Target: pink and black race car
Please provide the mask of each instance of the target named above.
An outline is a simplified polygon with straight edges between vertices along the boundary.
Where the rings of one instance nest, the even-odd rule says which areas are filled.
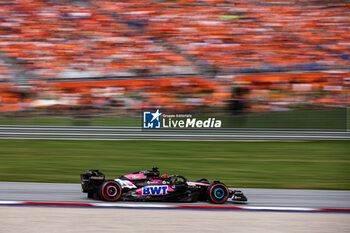
[[[150,171],[140,171],[125,175],[113,180],[105,179],[105,175],[97,170],[87,170],[85,174],[81,174],[81,179],[82,191],[88,194],[88,198],[100,199],[106,201],[157,201],[180,202],[209,201],[216,204],[221,204],[227,201],[238,203],[243,203],[247,202],[247,199],[241,191],[228,188],[226,185],[218,181],[211,183],[206,179],[203,179],[192,182],[188,181],[185,177],[178,175],[167,176],[167,175],[160,176],[158,168],[154,168]]]

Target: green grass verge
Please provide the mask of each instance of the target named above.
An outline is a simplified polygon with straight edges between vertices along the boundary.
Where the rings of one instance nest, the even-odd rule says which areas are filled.
[[[212,181],[219,180],[230,186],[243,187],[278,188],[323,189],[343,189],[350,190],[350,147],[349,142],[244,142],[185,142],[163,141],[65,141],[43,140],[0,140],[0,180],[5,181],[65,182],[79,182],[79,174],[86,169],[99,169],[111,178],[135,171],[149,169],[153,166],[159,166],[161,173],[174,174],[180,174],[192,180],[207,178]]]
[[[300,110],[279,112],[254,113],[241,116],[217,116],[206,113],[205,116],[195,116],[201,119],[205,119],[209,117],[214,117],[217,119],[221,119],[223,123],[222,127],[229,128],[284,128],[307,129],[346,129],[347,121],[346,109],[319,109],[317,110]],[[141,127],[141,117],[106,117],[84,118],[79,119],[67,117],[37,117],[31,118],[19,117],[17,118],[13,117],[11,118],[0,118],[0,125],[31,125],[78,126],[99,126],[134,127]]]
[[[14,118],[16,117],[6,118],[0,118],[0,125],[30,125],[53,126],[106,126],[127,127],[141,127],[141,117],[103,117],[83,118],[61,117],[56,117],[42,116],[40,117],[20,117]]]

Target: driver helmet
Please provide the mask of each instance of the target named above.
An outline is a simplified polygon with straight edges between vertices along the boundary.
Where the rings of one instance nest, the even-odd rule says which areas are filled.
[[[169,178],[168,177],[168,175],[166,174],[164,174],[160,177],[163,179]]]

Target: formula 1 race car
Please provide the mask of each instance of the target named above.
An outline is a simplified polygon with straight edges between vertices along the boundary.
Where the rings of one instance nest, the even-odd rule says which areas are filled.
[[[216,204],[220,204],[224,203],[228,200],[235,203],[243,203],[247,202],[247,199],[241,191],[230,189],[224,184],[218,181],[211,183],[206,179],[197,180],[196,182],[190,182],[185,177],[178,175],[166,176],[168,175],[159,176],[160,174],[158,168],[154,168],[150,171],[140,171],[125,175],[113,180],[114,179],[105,179],[105,175],[97,170],[86,170],[85,174],[80,174],[81,178],[82,192],[87,193],[88,198],[100,199],[106,201],[116,201],[120,200],[125,201],[158,201],[181,202],[208,201]]]

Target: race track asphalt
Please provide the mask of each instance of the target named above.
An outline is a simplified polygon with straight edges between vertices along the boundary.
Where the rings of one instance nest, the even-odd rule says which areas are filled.
[[[350,208],[350,191],[316,190],[303,190],[281,189],[264,189],[240,188],[248,198],[248,204],[235,204],[227,202],[225,205],[232,206],[246,206],[291,207],[322,208]],[[0,182],[0,201],[22,201],[45,202],[90,203],[98,203],[98,200],[87,199],[86,194],[81,192],[81,188],[80,184],[46,183],[16,182]],[[183,203],[180,205],[199,205],[206,206],[211,205],[210,203],[202,202],[197,202],[193,203]]]

